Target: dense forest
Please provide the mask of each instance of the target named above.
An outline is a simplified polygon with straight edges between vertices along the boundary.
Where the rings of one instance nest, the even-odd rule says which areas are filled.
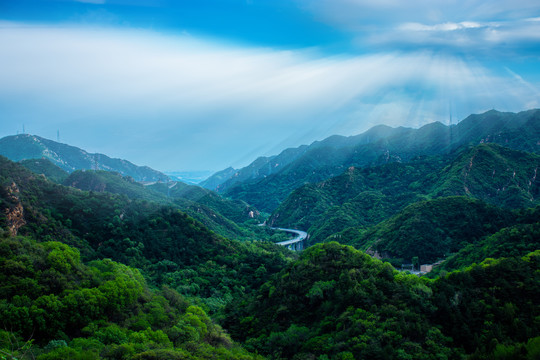
[[[243,200],[266,212],[272,212],[297,188],[307,183],[317,183],[339,175],[351,167],[361,168],[372,167],[389,163],[407,163],[420,156],[437,156],[451,154],[461,148],[482,143],[498,144],[507,148],[528,152],[538,152],[538,139],[540,135],[540,110],[536,109],[515,113],[505,113],[491,110],[484,113],[471,115],[454,125],[446,126],[439,122],[425,125],[418,129],[400,127],[394,128],[382,125],[376,126],[361,134],[349,137],[333,136],[311,144],[285,150],[278,155],[265,158],[259,158],[246,167],[235,171],[226,171],[201,184],[233,198]]]
[[[491,259],[463,270],[432,280],[397,272],[389,263],[384,263],[348,246],[331,242],[313,246],[305,250],[297,261],[290,264],[256,293],[246,297],[242,306],[230,305],[225,323],[233,336],[245,342],[247,348],[273,358],[400,359],[458,359],[467,354],[476,359],[502,359],[512,358],[535,359],[540,355],[540,329],[537,318],[540,313],[537,299],[540,295],[539,251],[523,257],[495,260]]]
[[[315,176],[310,184],[300,181],[269,216],[241,199],[226,198],[210,190],[168,180],[144,185],[127,176],[100,170],[66,172],[44,159],[25,160],[19,163],[0,157],[0,359],[483,359],[540,359],[540,187],[536,175],[540,161],[531,138],[509,125],[497,137],[497,143],[461,144],[430,153],[427,137],[443,130],[437,123],[419,133],[378,127],[369,134],[378,141],[398,132],[408,144],[408,157],[380,159],[378,149],[372,164],[344,167],[338,161],[323,181]],[[287,238],[286,234],[259,224],[266,220],[270,225],[307,230],[309,247],[298,253],[272,243]],[[284,154],[313,165],[304,154],[335,155],[324,151],[324,144],[341,144],[341,137]],[[398,269],[411,262],[417,271],[420,264],[436,264],[431,272],[422,276]],[[461,126],[461,140],[480,132],[471,118]],[[521,114],[521,125],[532,131],[537,112]],[[278,194],[285,172],[277,177],[267,176],[265,183],[279,179],[268,191]],[[252,180],[231,186],[228,191],[253,190]],[[277,198],[271,196],[265,209],[271,209]],[[498,119],[503,115],[490,113],[491,118]]]

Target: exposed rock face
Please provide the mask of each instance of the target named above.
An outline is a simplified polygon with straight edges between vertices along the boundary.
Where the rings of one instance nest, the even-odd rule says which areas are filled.
[[[5,209],[6,219],[9,231],[12,236],[16,236],[20,227],[25,226],[26,222],[24,218],[24,210],[19,198],[19,189],[14,181],[6,189],[8,199],[13,205]]]

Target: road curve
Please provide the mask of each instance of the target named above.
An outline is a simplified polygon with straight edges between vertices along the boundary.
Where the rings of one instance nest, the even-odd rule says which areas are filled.
[[[289,240],[276,243],[276,244],[284,246],[288,246],[296,243],[304,241],[307,237],[308,236],[307,232],[302,231],[293,229],[281,228],[271,228],[273,229],[291,233],[298,235],[293,239]]]

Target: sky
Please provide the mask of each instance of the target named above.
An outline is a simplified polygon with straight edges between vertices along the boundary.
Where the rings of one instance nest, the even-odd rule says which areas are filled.
[[[129,161],[163,171],[216,171],[232,166],[239,169],[260,156],[274,155],[289,147],[295,147],[334,135],[356,135],[376,125],[417,127],[436,121],[453,125],[470,114],[493,110],[516,112],[540,107],[540,2],[536,0],[408,0],[0,0],[0,137],[25,132]]]

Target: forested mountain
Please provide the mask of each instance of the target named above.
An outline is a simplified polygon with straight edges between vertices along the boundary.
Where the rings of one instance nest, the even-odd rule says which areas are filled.
[[[146,200],[177,207],[202,223],[210,229],[221,235],[238,239],[259,239],[266,234],[250,223],[263,221],[258,211],[243,202],[228,200],[210,191],[194,185],[189,185],[179,182],[156,183],[151,185],[145,186],[130,177],[125,177],[115,172],[90,170],[84,171],[79,170],[67,175],[63,180],[61,184],[83,190],[97,192],[106,192],[120,195],[124,195],[133,200]],[[39,161],[50,163],[46,160],[28,160],[32,164]],[[29,168],[39,174],[43,173],[40,169]]]
[[[533,209],[528,209],[516,213],[516,224],[502,229],[489,236],[483,238],[475,243],[471,243],[463,247],[457,252],[447,258],[429,274],[432,277],[445,272],[461,269],[489,258],[516,257],[520,257],[525,255],[540,248],[540,206]]]
[[[170,199],[178,200],[182,199],[206,206],[216,211],[227,218],[238,223],[242,223],[248,220],[264,220],[257,209],[240,200],[230,200],[219,195],[214,192],[195,185],[191,185],[180,182],[170,182],[168,183],[158,183],[147,186],[147,188],[166,196]]]
[[[201,307],[192,303],[171,288],[151,289],[138,270],[106,259],[98,260],[85,264],[76,249],[55,241],[37,242],[32,239],[22,237],[4,238],[0,244],[0,315],[3,327],[0,331],[0,356],[4,359],[130,359],[229,359],[233,358],[244,359],[261,358],[251,354],[232,342],[230,338],[205,312]]]
[[[84,191],[56,184],[29,171],[20,165],[0,157],[0,226],[2,230],[0,252],[0,312],[3,323],[0,339],[2,354],[34,359],[36,353],[42,359],[89,358],[128,359],[159,358],[253,358],[233,343],[208,316],[205,312],[216,312],[233,299],[255,290],[271,276],[282,268],[292,254],[284,248],[267,242],[243,243],[218,236],[176,208],[145,200],[136,200],[106,192]],[[148,289],[146,281],[154,288],[166,287],[161,290]],[[139,270],[112,262],[114,261],[135,267]]]
[[[174,206],[143,200],[136,200],[106,192],[83,191],[55,184],[35,175],[19,165],[0,157],[1,200],[0,225],[12,235],[18,234],[37,238],[46,241],[54,239],[77,247],[85,259],[108,258],[138,267],[149,276],[161,279],[167,273],[173,273],[179,269],[203,267],[208,273],[215,272],[212,276],[227,271],[234,271],[234,276],[230,274],[233,283],[242,278],[242,270],[232,265],[244,257],[243,266],[246,270],[252,266],[265,267],[265,261],[260,256],[278,259],[284,255],[280,246],[265,256],[269,243],[244,243],[226,239],[210,231],[200,223],[191,218]],[[268,272],[277,266],[266,263]],[[188,278],[181,277],[177,280],[189,284]],[[211,291],[203,287],[201,291],[210,296]],[[241,290],[230,288],[227,292]],[[220,297],[212,296],[214,302]]]
[[[492,260],[432,281],[395,271],[389,263],[384,263],[350,247],[331,242],[316,245],[305,250],[297,261],[290,264],[279,274],[263,285],[258,293],[247,295],[240,306],[229,305],[225,324],[234,338],[241,339],[248,348],[274,359],[318,358],[339,359],[460,359],[467,355],[473,359],[535,359],[540,353],[540,326],[535,319],[540,313],[537,300],[540,295],[539,251],[522,258]]]
[[[128,161],[119,159],[111,158],[102,154],[91,154],[79,148],[49,140],[38,136],[26,134],[10,136],[0,139],[0,154],[13,161],[19,161],[29,159],[37,159],[46,158],[62,169],[70,173],[76,170],[88,169],[112,171],[117,172],[125,176],[130,176],[137,181],[167,181],[168,177],[162,173],[145,166],[137,166]]]
[[[405,259],[408,264],[413,257],[418,257],[421,263],[431,263],[444,258],[470,244],[474,244],[482,238],[517,222],[516,216],[511,212],[489,205],[482,201],[463,197],[448,197],[425,201],[421,201],[408,206],[396,215],[364,231],[359,232],[359,236],[340,239],[372,253],[376,252],[385,258],[396,258]]]
[[[247,167],[230,173],[230,177],[213,188],[231,197],[242,199],[262,210],[272,212],[295,189],[304,184],[318,182],[343,173],[349,166],[360,167],[373,166],[393,162],[407,162],[418,156],[425,155],[429,156],[446,154],[468,144],[476,145],[480,143],[497,143],[513,149],[531,152],[537,152],[539,148],[538,142],[540,137],[540,110],[533,110],[517,113],[503,113],[492,110],[482,114],[470,116],[455,125],[446,126],[440,123],[428,124],[418,129],[402,128],[392,128],[384,126],[375,127],[362,134],[350,137],[334,136],[307,146],[286,150],[277,156],[258,159]],[[215,182],[209,182],[206,186],[215,186]]]
[[[199,185],[205,188],[212,190],[217,190],[222,183],[226,181],[230,178],[235,174],[237,170],[231,167],[227,168],[214,174],[205,180],[199,183]]]
[[[269,225],[307,229],[312,245],[299,254],[271,243],[272,229],[254,225],[264,219],[256,208],[243,201],[227,199],[207,189],[172,181],[144,185],[117,172],[88,170],[65,172],[44,158],[16,163],[0,156],[0,358],[11,359],[366,359],[537,359],[540,355],[540,268],[540,212],[537,144],[538,111],[506,114],[491,112],[471,117],[450,128],[435,123],[417,130],[379,126],[356,138],[333,137],[307,147],[293,149],[270,159],[260,158],[257,166],[234,172],[244,185],[222,184],[229,194],[239,189],[256,192],[244,180],[290,163],[257,184],[269,186],[256,195],[261,198],[295,189],[268,218]],[[415,265],[443,260],[427,277],[394,270],[412,259]],[[340,170],[338,175],[320,181],[319,176]],[[304,185],[305,179],[319,179]]]
[[[460,195],[483,200],[488,203],[506,208],[522,208],[533,207],[540,204],[540,180],[535,176],[540,165],[540,155],[514,150],[494,144],[482,144],[477,146],[457,150],[451,154],[429,157],[421,156],[407,163],[392,163],[375,167],[355,168],[351,167],[341,175],[316,184],[307,184],[294,191],[270,217],[269,222],[272,226],[293,227],[307,230],[311,235],[312,242],[322,241],[332,235],[350,227],[365,228],[373,226],[403,210],[406,206],[422,200],[436,199],[440,197]],[[454,212],[462,211],[458,206]]]
[[[43,175],[50,180],[57,183],[61,183],[69,176],[68,172],[53,164],[50,160],[43,158],[39,159],[28,159],[19,161],[19,163],[36,174]]]

